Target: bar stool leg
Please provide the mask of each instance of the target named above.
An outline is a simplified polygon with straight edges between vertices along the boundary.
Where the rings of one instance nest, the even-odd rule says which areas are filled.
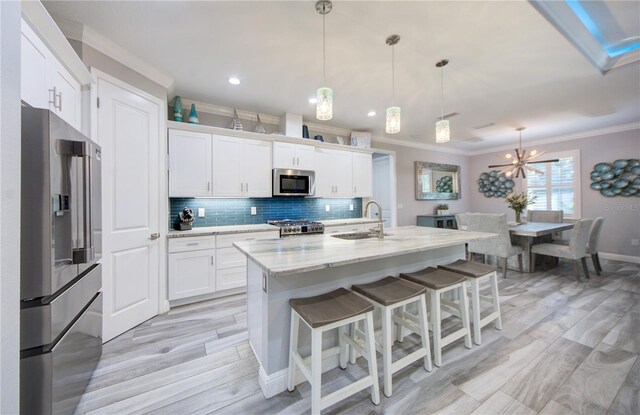
[[[299,326],[299,317],[295,311],[291,310],[291,328],[290,332],[289,355],[288,380],[288,391],[293,392],[296,385],[295,381],[296,376],[297,366],[294,360],[294,353],[297,353],[297,349]]]
[[[346,334],[346,326],[342,326],[338,328],[339,343],[340,349],[339,359],[340,363],[340,368],[344,370],[347,368],[348,352],[348,345],[344,338]]]
[[[470,327],[469,316],[468,304],[466,282],[462,282],[460,290],[461,290],[460,299],[460,310],[462,318],[463,327],[466,331],[465,340],[465,347],[469,349],[472,348],[471,333]]]
[[[441,356],[441,320],[440,297],[440,293],[436,290],[429,290],[431,303],[431,320],[433,336],[434,350],[434,364],[439,367],[442,363]]]
[[[496,329],[501,330],[502,328],[500,305],[498,286],[497,279],[497,274],[495,271],[490,278],[491,290],[494,310],[497,314],[497,317],[495,321],[495,325]]]
[[[320,330],[312,329],[312,342],[311,353],[312,357],[311,362],[311,375],[312,379],[311,384],[311,410],[312,414],[320,414],[321,410],[321,397],[322,385],[321,381],[322,371],[321,365],[322,359],[322,331]]]
[[[476,345],[481,345],[481,337],[480,316],[481,306],[480,308],[479,287],[479,282],[477,278],[473,278],[470,282],[471,286],[472,308],[473,329],[474,333],[474,341]]]
[[[420,309],[419,313],[420,329],[420,333],[422,342],[422,346],[426,349],[426,355],[424,358],[424,367],[427,371],[431,371],[432,369],[431,353],[427,320],[426,300],[425,295],[420,295],[420,303],[419,305]]]
[[[395,331],[391,316],[392,310],[388,307],[384,307],[383,312],[382,328],[383,334],[383,368],[384,390],[384,394],[389,398],[392,394],[392,351],[393,337],[395,337]]]
[[[399,324],[397,328],[397,333],[396,340],[401,343],[404,339],[405,333],[405,329],[403,325]],[[406,311],[406,305],[404,305],[397,309],[398,311],[399,309],[399,317],[404,319],[404,315]]]
[[[369,373],[372,377],[373,381],[371,388],[371,396],[372,402],[377,406],[380,402],[379,385],[378,378],[375,343],[375,335],[373,323],[373,313],[369,311],[366,315],[365,326],[365,347],[367,354],[366,358],[368,363],[368,367]]]
[[[356,362],[357,356],[357,352],[355,348],[351,346],[349,348],[349,363],[351,364],[355,364]],[[357,336],[356,331],[358,327],[359,321],[350,324],[350,336],[355,342],[357,338]]]

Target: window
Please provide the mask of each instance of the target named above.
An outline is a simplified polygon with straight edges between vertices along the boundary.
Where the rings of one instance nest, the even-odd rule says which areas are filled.
[[[553,163],[530,163],[528,166],[538,170],[542,173],[528,172],[525,184],[528,193],[536,197],[534,204],[528,209],[535,210],[563,210],[565,219],[580,219],[581,215],[580,202],[580,165],[579,150],[572,150],[563,152],[547,153],[539,158],[544,159],[560,159]]]

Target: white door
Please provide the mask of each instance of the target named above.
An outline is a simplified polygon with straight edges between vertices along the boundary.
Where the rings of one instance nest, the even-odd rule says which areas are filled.
[[[221,136],[213,136],[213,196],[218,197],[240,197],[245,194],[244,185],[244,158],[243,154],[244,150],[243,139],[241,138]]]
[[[353,197],[372,197],[372,155],[365,153],[354,153],[352,154],[353,158]]]
[[[169,130],[169,197],[201,197],[211,196],[212,192],[212,138],[211,134],[173,130]]]
[[[277,142],[273,142],[273,168],[280,168],[291,169],[296,168],[295,149],[296,145],[291,143]]]
[[[97,94],[100,104],[97,114],[96,139],[102,148],[103,182],[103,285],[104,299],[103,322],[103,341],[107,341],[158,314],[159,304],[159,240],[153,236],[159,232],[159,148],[162,134],[160,120],[163,102],[113,78],[99,76],[97,80]]]
[[[308,145],[296,145],[296,168],[302,170],[315,170],[315,147]]]
[[[381,157],[377,157],[373,159],[373,190],[372,188],[373,199],[378,201],[382,207],[382,216],[385,221],[385,226],[393,226],[392,221],[392,201],[391,166],[390,156],[386,155]],[[378,218],[378,213],[376,209],[373,217]]]
[[[266,141],[246,139],[244,145],[244,161],[245,195],[252,197],[272,197],[272,161],[271,157],[272,151],[271,143]]]

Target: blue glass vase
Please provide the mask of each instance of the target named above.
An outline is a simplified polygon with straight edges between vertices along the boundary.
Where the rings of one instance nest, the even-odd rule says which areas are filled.
[[[188,123],[197,124],[199,124],[199,120],[198,115],[196,111],[195,104],[192,104],[188,118]]]
[[[173,116],[175,121],[182,122],[183,120],[183,105],[180,96],[176,96],[174,101],[173,110]]]

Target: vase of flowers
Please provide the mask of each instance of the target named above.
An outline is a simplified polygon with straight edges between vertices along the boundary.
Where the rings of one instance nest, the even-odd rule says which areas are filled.
[[[436,206],[436,214],[440,216],[447,215],[449,212],[449,208],[448,204],[441,203]]]
[[[536,196],[531,196],[526,192],[522,192],[518,193],[511,193],[506,196],[505,201],[509,204],[509,208],[513,209],[515,213],[516,222],[520,224],[521,214],[526,208],[534,203]]]

